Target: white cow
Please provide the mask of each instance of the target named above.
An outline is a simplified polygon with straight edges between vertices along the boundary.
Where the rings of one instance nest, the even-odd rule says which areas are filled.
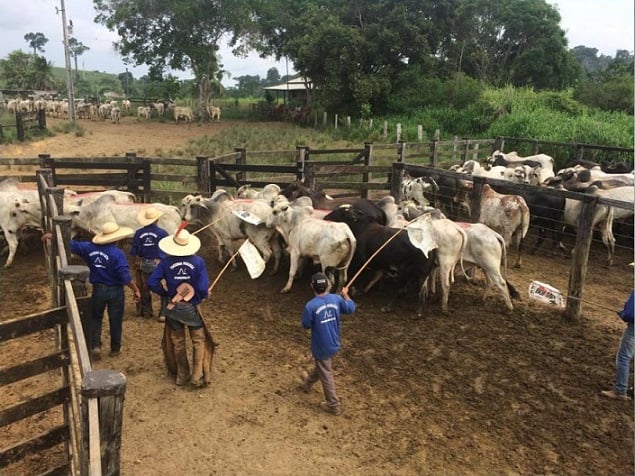
[[[295,276],[302,257],[312,258],[321,264],[322,271],[328,274],[332,282],[342,286],[347,281],[347,271],[355,252],[357,241],[347,224],[322,220],[312,216],[313,209],[309,207],[296,208],[283,203],[274,206],[273,211],[266,223],[268,227],[276,227],[287,241],[290,258],[290,265],[288,281],[281,291],[283,293],[290,291]],[[336,270],[338,275],[336,280]]]
[[[483,299],[484,301],[493,285],[500,290],[508,310],[514,310],[510,295],[515,298],[519,298],[519,294],[501,273],[501,267],[506,275],[506,246],[503,237],[498,233],[481,223],[457,223],[467,233],[467,243],[462,257],[463,263],[468,265],[473,264],[482,270],[485,276]]]
[[[70,205],[66,211],[72,218],[72,227],[75,231],[79,228],[89,232],[99,232],[103,224],[108,221],[115,222],[122,226],[126,226],[136,230],[142,227],[137,219],[138,213],[145,208],[151,206],[165,213],[157,221],[158,226],[173,234],[182,222],[180,213],[177,207],[159,203],[148,204],[142,203],[117,203],[115,197],[111,195],[104,195],[91,203],[84,205]]]
[[[14,259],[18,245],[18,232],[25,227],[41,228],[41,208],[39,200],[39,195],[37,191],[17,190],[11,190],[9,191],[0,191],[0,226],[7,242],[9,254],[4,267],[10,267]]]
[[[271,200],[279,194],[281,190],[277,184],[269,184],[261,189],[252,188],[250,184],[246,184],[239,187],[236,191],[236,198],[253,199],[258,199]]]
[[[225,262],[234,255],[234,240],[249,239],[262,255],[266,264],[273,255],[274,265],[271,274],[277,273],[282,252],[278,240],[279,236],[276,230],[267,227],[264,222],[273,211],[265,200],[233,200],[226,191],[211,198],[189,195],[183,199],[181,211],[183,216],[186,221],[200,224],[204,226],[208,225],[215,236],[218,244],[218,258],[220,262]],[[261,224],[250,223],[239,217],[242,216],[253,221],[260,221]]]
[[[485,183],[482,188],[479,221],[502,235],[508,248],[512,243],[513,238],[518,255],[515,267],[520,267],[522,263],[521,250],[521,242],[526,235],[530,224],[530,211],[523,197],[516,195],[504,195],[498,193]],[[466,208],[469,216],[471,213],[471,201],[470,192],[473,187],[473,183],[467,183],[463,188],[454,198],[455,202]]]

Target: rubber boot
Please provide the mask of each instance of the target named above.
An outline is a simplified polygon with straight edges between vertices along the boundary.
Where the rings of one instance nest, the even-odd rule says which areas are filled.
[[[190,334],[192,342],[193,352],[193,360],[191,380],[191,384],[194,386],[199,387],[203,385],[203,367],[205,348],[205,330],[202,328],[194,330],[190,329]]]
[[[176,385],[185,385],[190,378],[190,371],[186,348],[185,337],[185,328],[176,331],[172,329],[171,334],[177,368]]]

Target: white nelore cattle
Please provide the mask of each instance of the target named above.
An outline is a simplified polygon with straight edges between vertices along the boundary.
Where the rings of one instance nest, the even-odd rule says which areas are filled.
[[[595,208],[595,212],[592,221],[592,227],[600,232],[602,241],[607,248],[608,256],[608,264],[612,265],[615,246],[616,241],[613,232],[613,224],[615,219],[625,219],[633,216],[633,207],[635,196],[635,189],[631,186],[621,187],[605,190],[601,189],[594,185],[588,188],[585,193],[604,198],[621,201],[630,204],[630,208],[619,208],[612,206],[602,204],[598,204]],[[564,223],[573,228],[577,228],[582,205],[581,201],[573,199],[566,199],[564,215]]]
[[[187,122],[191,122],[192,120],[193,115],[191,107],[175,106],[174,109],[174,116],[175,122],[178,122],[181,118],[187,121]]]
[[[554,160],[551,156],[544,154],[540,154],[523,157],[519,156],[515,150],[507,154],[497,150],[486,160],[488,168],[499,166],[503,166],[508,168],[515,169],[520,166],[528,166],[531,172],[526,169],[526,174],[530,176],[530,183],[536,185],[542,183],[547,179],[554,176]]]
[[[18,244],[18,232],[25,227],[41,228],[41,208],[37,191],[21,190],[9,190],[7,191],[0,191],[0,226],[7,242],[9,253],[5,267],[11,266],[17,250]]]
[[[210,117],[211,120],[215,120],[219,122],[220,120],[221,115],[221,111],[220,107],[208,105],[208,113]]]
[[[508,248],[514,240],[518,256],[514,267],[520,267],[522,263],[521,250],[521,242],[526,235],[530,224],[530,210],[522,196],[514,195],[507,195],[499,194],[486,183],[482,188],[479,221],[502,235]],[[455,202],[467,209],[469,215],[471,215],[471,200],[470,193],[473,187],[471,183],[464,185],[463,190],[459,192],[455,198]]]
[[[405,175],[401,182],[400,190],[401,194],[401,200],[412,200],[422,206],[428,206],[429,202],[424,195],[425,193],[434,194],[439,191],[439,187],[433,179],[429,177],[421,177],[413,178],[407,175]]]
[[[210,198],[188,195],[182,201],[181,211],[183,218],[187,221],[205,226],[209,225],[210,229],[215,236],[218,244],[218,258],[220,262],[225,262],[234,255],[234,240],[249,239],[262,255],[265,264],[273,255],[274,265],[271,274],[276,273],[278,269],[282,251],[278,241],[278,232],[274,229],[268,228],[265,224],[266,220],[273,211],[265,200],[233,200],[225,190]],[[252,221],[261,221],[261,224],[251,223],[242,219],[240,215]]]
[[[279,194],[281,190],[277,184],[269,184],[261,189],[252,188],[251,184],[246,184],[239,187],[236,191],[236,197],[246,199],[258,199],[271,200]]]
[[[513,286],[509,283],[501,272],[501,267],[505,276],[507,266],[505,241],[501,235],[483,224],[457,223],[467,233],[467,243],[462,258],[464,265],[474,265],[482,270],[485,276],[483,299],[484,301],[493,285],[500,290],[508,310],[513,310],[512,298],[519,298],[519,294]]]
[[[119,107],[112,107],[110,113],[112,115],[110,115],[112,123],[116,123],[119,124],[121,115],[121,111]]]
[[[151,108],[147,106],[138,106],[137,109],[137,116],[140,118],[150,119],[151,117]]]
[[[105,195],[112,196],[115,202],[120,204],[133,203],[136,201],[134,193],[116,190],[109,190],[96,192],[78,193],[67,190],[64,199],[64,207],[77,207],[90,204]]]
[[[113,195],[104,195],[91,203],[84,205],[70,205],[66,211],[72,218],[72,227],[75,231],[79,228],[89,232],[99,232],[104,222],[113,221],[122,226],[126,226],[136,230],[142,227],[137,218],[139,212],[145,208],[151,206],[163,212],[156,224],[173,235],[181,223],[181,215],[177,207],[159,203],[148,204],[142,203],[118,203]]]
[[[302,257],[307,257],[319,262],[323,271],[329,275],[332,283],[337,283],[338,288],[344,285],[347,279],[347,271],[355,252],[357,241],[347,224],[327,221],[312,216],[313,209],[309,207],[292,207],[285,203],[281,203],[274,206],[272,212],[266,223],[270,227],[278,229],[288,244],[288,250],[290,257],[290,265],[288,281],[281,291],[283,293],[290,291],[291,287]]]
[[[131,101],[126,99],[124,100],[122,100],[122,109],[127,112],[129,112],[131,108]]]
[[[151,108],[153,108],[156,110],[159,117],[164,117],[165,107],[164,103],[161,102],[151,103]]]

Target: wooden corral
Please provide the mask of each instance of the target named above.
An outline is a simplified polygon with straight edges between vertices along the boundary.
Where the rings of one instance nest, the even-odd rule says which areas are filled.
[[[44,109],[30,112],[25,112],[17,111],[15,114],[15,124],[0,124],[0,139],[2,139],[4,135],[4,129],[11,128],[15,128],[18,140],[24,141],[26,137],[26,131],[31,129],[46,130],[46,115]]]
[[[48,372],[59,372],[62,382],[55,387],[55,379],[49,379],[53,388],[48,392],[0,409],[0,428],[32,416],[56,408],[62,407],[63,420],[61,424],[51,423],[50,429],[40,434],[35,434],[26,441],[14,442],[0,448],[0,470],[11,472],[11,467],[46,449],[64,444],[64,461],[56,463],[54,467],[40,468],[40,474],[114,475],[120,473],[121,428],[123,415],[123,401],[127,379],[122,373],[112,370],[92,370],[85,338],[86,328],[90,318],[89,299],[85,297],[85,285],[89,274],[87,266],[68,266],[71,217],[58,214],[62,207],[63,188],[51,187],[52,175],[50,170],[38,171],[38,182],[44,218],[44,231],[51,234],[51,241],[46,244],[54,308],[43,313],[20,317],[0,323],[0,344],[47,329],[54,329],[54,352],[47,355],[0,370],[0,383],[2,387]]]

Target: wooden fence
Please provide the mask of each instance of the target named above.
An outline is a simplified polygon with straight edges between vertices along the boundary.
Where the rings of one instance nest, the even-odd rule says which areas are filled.
[[[51,233],[52,239],[45,247],[52,290],[53,309],[42,313],[0,322],[0,344],[47,329],[55,329],[55,353],[0,370],[0,386],[5,386],[28,378],[59,369],[62,383],[46,393],[0,410],[0,428],[45,411],[61,406],[63,413],[63,422],[42,433],[0,449],[0,470],[4,471],[11,465],[19,464],[34,454],[61,444],[65,445],[66,460],[52,468],[45,468],[37,472],[43,474],[120,475],[121,430],[126,379],[122,373],[112,370],[92,370],[85,338],[90,316],[89,298],[85,297],[85,284],[88,278],[88,267],[68,265],[71,217],[58,214],[63,205],[63,189],[51,186],[53,178],[52,170],[41,170],[36,174],[43,213],[43,231]]]
[[[44,110],[37,110],[39,111],[27,112],[23,112],[17,111],[15,114],[15,124],[8,124],[6,125],[0,124],[0,140],[4,137],[5,133],[4,130],[10,128],[15,128],[18,140],[24,141],[26,137],[26,131],[35,128],[39,130],[46,130],[46,115]]]

